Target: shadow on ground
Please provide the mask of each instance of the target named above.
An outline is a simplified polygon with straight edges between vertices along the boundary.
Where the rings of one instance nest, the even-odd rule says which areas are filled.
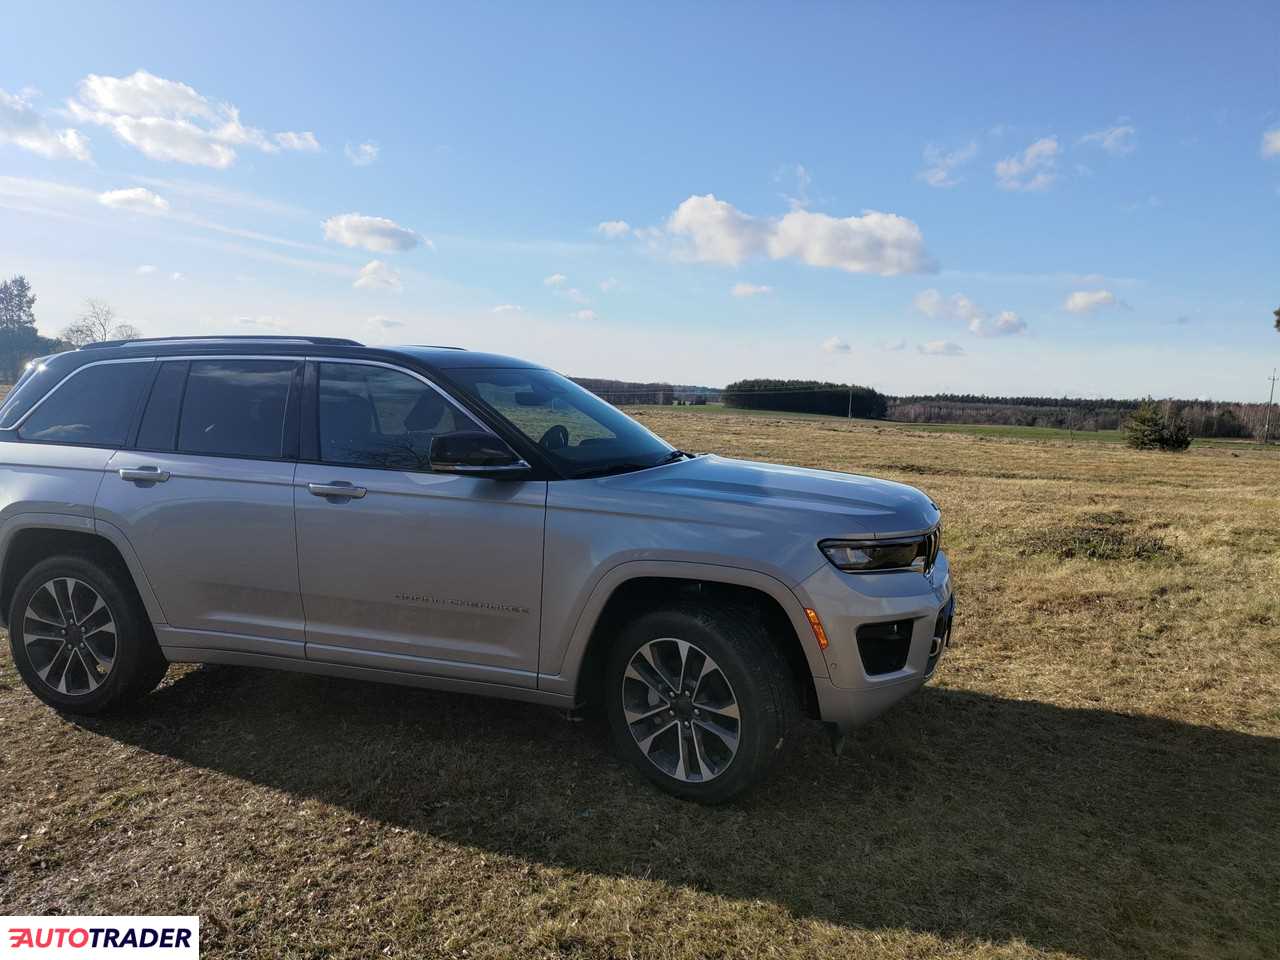
[[[611,758],[600,724],[575,724],[544,708],[341,680],[223,668],[189,672],[153,695],[135,715],[85,722],[87,728],[167,757],[304,797],[315,798],[420,833],[539,863],[607,876],[639,876],[739,899],[774,901],[794,914],[852,927],[905,929],[952,937],[1012,941],[1089,956],[1185,955],[1260,956],[1280,941],[1280,741],[1165,721],[928,688],[855,737],[843,759],[834,759],[815,724],[767,786],[733,806],[709,810],[658,794]]]

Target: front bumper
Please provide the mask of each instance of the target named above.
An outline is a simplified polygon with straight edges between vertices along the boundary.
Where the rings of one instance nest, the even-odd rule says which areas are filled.
[[[803,598],[820,616],[830,643],[824,652],[829,676],[814,678],[820,716],[843,732],[869,721],[924,684],[934,672],[950,642],[955,603],[946,555],[941,553],[929,575],[906,573],[846,574],[829,565],[815,572],[802,585]],[[881,642],[895,645],[891,656],[877,655]]]

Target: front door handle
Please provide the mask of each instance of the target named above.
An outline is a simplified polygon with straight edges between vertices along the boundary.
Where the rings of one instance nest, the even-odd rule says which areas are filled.
[[[153,466],[145,466],[138,468],[122,468],[118,470],[119,475],[122,480],[133,482],[158,483],[167,481],[170,477],[170,472]]]
[[[336,481],[329,483],[308,483],[307,486],[310,493],[316,496],[328,498],[359,499],[364,497],[367,492],[366,487],[356,486],[344,481]]]

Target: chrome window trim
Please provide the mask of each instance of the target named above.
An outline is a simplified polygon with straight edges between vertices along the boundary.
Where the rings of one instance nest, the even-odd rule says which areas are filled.
[[[240,360],[290,362],[300,365],[307,362],[363,365],[383,368],[407,375],[433,389],[450,408],[463,414],[467,420],[481,430],[508,446],[507,442],[488,425],[462,406],[435,382],[415,370],[385,361],[324,355],[268,354],[184,354],[94,360],[76,368],[54,386],[9,429],[16,434],[29,417],[56,392],[79,373],[92,367],[114,364],[183,361],[235,361]],[[340,466],[323,460],[307,461],[300,458],[251,458],[237,457],[237,459],[268,459],[272,462],[304,462]],[[185,454],[180,450],[169,451],[176,455],[223,456],[212,454]],[[23,440],[32,443],[49,443],[53,441]],[[388,469],[368,465],[365,469]],[[319,371],[317,368],[317,390]]]
[[[425,384],[432,389],[453,409],[463,414],[482,431],[500,440],[506,445],[506,441],[499,436],[486,424],[481,421],[472,413],[459,405],[455,399],[430,379],[416,371],[388,362],[358,358],[342,358],[323,356],[307,356],[305,360],[317,363],[337,363],[379,367],[405,374]],[[317,368],[317,392],[319,389],[320,372]],[[319,415],[319,410],[317,405],[317,423]]]
[[[83,371],[93,367],[117,364],[136,363],[149,363],[157,361],[155,357],[140,357],[138,358],[121,358],[95,361],[82,365],[69,373],[53,387],[11,426],[4,429],[17,432],[34,413],[59,390],[67,383]],[[30,440],[23,438],[23,442],[47,443],[52,441]]]

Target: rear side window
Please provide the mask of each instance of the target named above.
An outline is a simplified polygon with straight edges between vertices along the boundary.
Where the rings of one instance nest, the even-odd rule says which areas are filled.
[[[178,434],[178,451],[189,453],[222,455],[263,459],[282,457],[284,425],[296,362],[268,360],[198,360],[191,363],[181,410]]]
[[[174,449],[179,415],[188,366],[185,361],[168,361],[163,363],[153,384],[139,430],[136,446],[144,450],[169,451]]]
[[[22,440],[110,447],[118,447],[124,444],[142,391],[154,368],[150,361],[98,364],[80,369],[65,380],[36,407],[17,431]]]

